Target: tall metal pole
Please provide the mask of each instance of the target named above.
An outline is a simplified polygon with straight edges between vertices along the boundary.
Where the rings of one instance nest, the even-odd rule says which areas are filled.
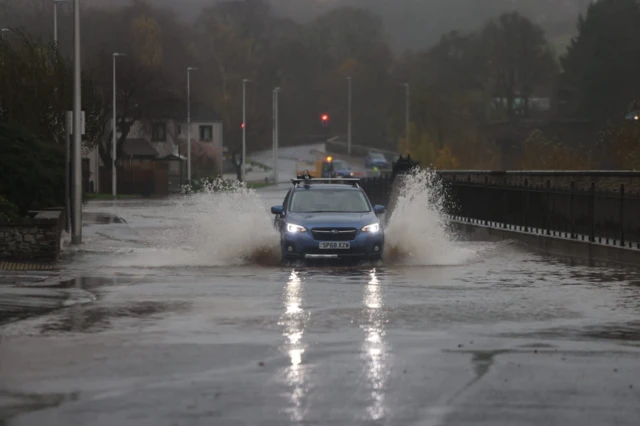
[[[278,165],[279,125],[279,121],[278,112],[279,107],[278,102],[278,97],[280,89],[279,86],[273,90],[273,180],[277,183],[278,175],[277,171]]]
[[[276,120],[275,127],[275,151],[274,174],[274,180],[276,184],[278,181],[278,166],[279,144],[279,95],[280,89],[278,86],[275,93],[275,116]]]
[[[241,178],[244,183],[246,180],[246,126],[247,128],[246,119],[246,83],[251,81],[245,78],[243,81],[242,94],[242,148],[242,155]]]
[[[117,159],[117,96],[116,61],[117,57],[126,56],[126,54],[118,53],[113,53],[113,84],[112,115],[112,186],[112,196],[114,200],[117,198],[117,169],[116,165]]]
[[[58,1],[56,0],[54,0],[54,9],[53,13],[54,21],[54,43],[57,47],[58,41],[58,36],[57,17],[57,11]]]
[[[82,108],[81,87],[81,44],[80,21],[80,0],[74,0],[74,64],[73,107],[73,163],[74,161],[73,174],[73,215],[72,244],[81,244],[82,240],[82,170],[81,151],[82,133],[81,112]]]
[[[72,118],[69,112],[65,112],[65,213],[65,230],[68,234],[71,230],[71,215],[73,214],[71,208],[71,181],[70,183],[71,175],[71,151]]]
[[[54,9],[53,13],[54,21],[54,43],[57,47],[58,41],[58,29],[57,8],[59,3],[63,3],[68,1],[70,0],[53,0],[54,4]]]
[[[406,93],[406,97],[405,126],[405,135],[407,146],[409,146],[410,130],[410,87],[409,83],[405,83]]]
[[[352,154],[351,153],[352,133],[352,84],[351,86],[352,78],[350,77],[347,78],[348,82],[348,155]]]
[[[187,72],[187,180],[188,184],[191,184],[192,177],[191,170],[191,113],[190,102],[191,104],[190,95],[190,70],[188,67]]]
[[[116,167],[117,155],[117,109],[116,105],[117,99],[116,93],[117,89],[116,84],[116,55],[114,52],[113,57],[113,81],[112,118],[112,162],[111,166],[112,170],[112,196],[114,200],[117,198],[117,171]]]
[[[192,175],[191,158],[191,94],[190,73],[197,70],[199,68],[192,67],[188,67],[187,70],[187,180],[188,184],[191,184]]]
[[[276,89],[274,89],[272,93],[272,149],[273,171],[273,179],[275,183],[276,167]]]

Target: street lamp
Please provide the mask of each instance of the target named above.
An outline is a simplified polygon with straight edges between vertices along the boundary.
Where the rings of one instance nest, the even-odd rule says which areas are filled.
[[[198,68],[192,67],[188,67],[187,70],[187,125],[187,173],[188,177],[187,181],[190,185],[191,183],[192,174],[191,169],[191,115],[190,82],[190,72],[198,70]]]
[[[57,7],[59,3],[62,3],[70,1],[68,0],[54,0],[54,14],[53,12],[54,20],[54,42],[57,47],[58,41],[58,33],[57,12]]]
[[[410,130],[410,86],[409,82],[404,84],[406,90],[405,94],[406,96],[405,103],[406,101],[405,110],[405,135],[406,139],[407,147],[409,146]]]
[[[348,83],[348,155],[351,155],[352,130],[352,77],[347,77]]]
[[[273,121],[274,119],[273,128],[273,178],[275,183],[277,183],[278,179],[277,165],[278,161],[279,129],[279,108],[278,95],[280,91],[279,86],[273,90]]]
[[[73,157],[74,164],[73,183],[73,196],[74,202],[73,209],[72,244],[80,244],[82,241],[82,168],[81,153],[82,131],[81,115],[82,107],[81,84],[81,44],[80,21],[80,0],[74,0],[74,68],[73,77],[74,81],[73,88]]]
[[[116,95],[117,91],[116,84],[116,58],[126,56],[126,54],[116,52],[112,54],[113,60],[113,101],[112,109],[113,107],[112,126],[112,196],[115,201],[117,194],[117,171],[116,167],[117,155],[117,113],[116,109],[117,99]]]
[[[242,112],[243,116],[242,121],[242,154],[241,177],[243,182],[247,181],[246,180],[246,119],[246,83],[251,82],[251,80],[247,79],[243,79],[242,100]]]

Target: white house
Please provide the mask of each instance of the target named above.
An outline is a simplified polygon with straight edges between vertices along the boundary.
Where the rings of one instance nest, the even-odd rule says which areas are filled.
[[[186,162],[187,158],[186,146],[188,131],[187,116],[178,118],[174,112],[155,111],[146,118],[137,121],[132,127],[123,145],[124,158],[118,159],[126,162],[133,163],[154,158],[159,161],[169,161],[169,187],[174,189],[186,181],[187,166]],[[204,106],[196,104],[192,106],[191,127],[192,171],[197,158],[204,156],[215,161],[218,170],[222,171],[223,161],[223,124],[220,116],[210,109]],[[96,149],[85,153],[84,157],[88,160],[90,169],[90,179],[95,181],[98,177],[96,173],[96,165],[104,166],[98,155]],[[96,191],[99,185],[95,185]]]

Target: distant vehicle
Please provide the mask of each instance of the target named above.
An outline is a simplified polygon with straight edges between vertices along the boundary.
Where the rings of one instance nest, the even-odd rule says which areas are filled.
[[[322,176],[325,177],[352,177],[353,173],[350,165],[342,160],[334,160],[332,163],[332,176]]]
[[[304,178],[292,179],[293,187],[287,194],[282,205],[272,207],[271,212],[276,215],[275,224],[281,236],[282,261],[293,260],[334,259],[377,260],[382,258],[384,246],[384,234],[378,215],[384,213],[384,206],[373,206],[365,193],[358,185],[359,179],[348,178],[340,179],[315,179],[308,176]]]
[[[314,168],[311,170],[302,168],[302,164],[296,164],[297,175],[301,175],[308,172],[311,177],[320,178],[352,177],[353,173],[350,165],[342,160],[335,159],[331,156],[319,158],[314,164],[308,164]]]
[[[369,169],[376,167],[381,170],[385,170],[390,168],[389,163],[386,158],[382,153],[376,152],[369,152],[365,158],[365,167]]]

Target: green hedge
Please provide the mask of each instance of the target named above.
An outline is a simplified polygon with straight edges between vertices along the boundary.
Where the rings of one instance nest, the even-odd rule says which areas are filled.
[[[0,193],[10,203],[18,207],[19,214],[24,215],[30,210],[64,205],[64,152],[62,147],[50,142],[43,141],[25,129],[18,126],[0,122]]]

